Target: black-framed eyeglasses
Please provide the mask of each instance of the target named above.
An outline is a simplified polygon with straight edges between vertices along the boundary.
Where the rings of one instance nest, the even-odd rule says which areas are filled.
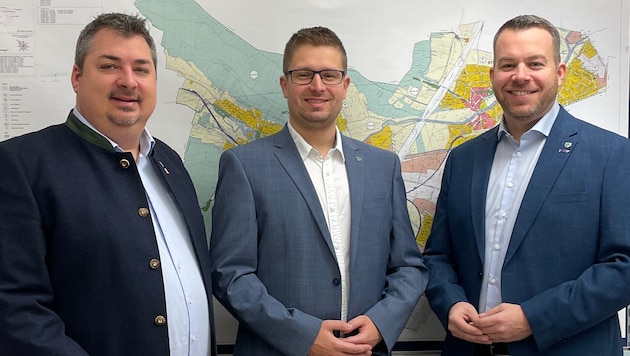
[[[299,85],[306,85],[311,84],[315,75],[318,74],[324,84],[329,85],[337,85],[341,83],[345,75],[345,72],[341,70],[329,70],[331,69],[317,71],[305,69],[288,70],[287,74],[290,78],[293,83]]]

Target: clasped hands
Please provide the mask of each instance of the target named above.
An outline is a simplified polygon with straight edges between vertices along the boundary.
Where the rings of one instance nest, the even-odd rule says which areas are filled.
[[[448,328],[452,335],[458,338],[471,342],[481,344],[489,344],[499,342],[507,343],[521,340],[531,335],[531,328],[520,305],[515,304],[503,303],[483,313],[478,314],[474,306],[467,302],[458,302],[452,306],[449,312]]]
[[[363,355],[367,356],[372,354],[371,350],[382,340],[382,336],[370,318],[364,315],[361,315],[347,322],[340,320],[324,320],[320,328],[320,330],[308,354],[310,356],[327,355],[325,356],[344,355]],[[337,338],[334,334],[335,330],[345,334],[352,334],[352,336]]]

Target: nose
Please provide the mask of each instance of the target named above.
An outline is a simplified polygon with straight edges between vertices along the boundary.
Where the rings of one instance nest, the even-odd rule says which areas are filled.
[[[323,82],[321,77],[321,73],[315,73],[314,76],[310,85],[311,90],[316,91],[321,91],[325,90],[326,85]]]
[[[525,80],[529,79],[529,68],[524,64],[518,64],[520,65],[516,66],[512,77],[513,80]]]
[[[138,83],[134,72],[132,68],[123,68],[120,72],[120,74],[117,81],[117,84],[122,87],[130,89],[134,89],[137,87]]]

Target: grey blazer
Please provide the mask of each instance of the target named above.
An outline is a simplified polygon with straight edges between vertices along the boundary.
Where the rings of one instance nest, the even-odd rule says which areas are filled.
[[[211,250],[213,288],[216,298],[240,321],[234,355],[306,355],[317,335],[323,319],[340,319],[341,307],[340,275],[331,239],[317,195],[296,147],[286,127],[279,133],[224,152],[221,158],[213,215]],[[427,272],[413,235],[406,206],[406,197],[397,156],[392,153],[343,136],[343,146],[350,189],[351,211],[350,275],[348,319],[364,314],[370,317],[383,336],[385,342],[380,345],[386,354],[391,350],[427,283]]]

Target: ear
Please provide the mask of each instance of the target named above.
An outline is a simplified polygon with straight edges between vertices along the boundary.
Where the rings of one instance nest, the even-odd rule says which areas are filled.
[[[560,62],[557,69],[558,85],[559,86],[561,86],[564,78],[565,77],[567,68],[565,63],[564,62]]]
[[[490,67],[489,71],[489,75],[491,83],[492,83],[494,75],[494,67]]]
[[[344,78],[343,82],[344,90],[343,98],[345,99],[346,98],[347,90],[349,86],[350,82],[350,78],[347,74]]]
[[[288,97],[287,86],[287,78],[285,75],[281,75],[283,76],[280,76],[279,81],[284,97],[286,98]]]
[[[71,78],[71,82],[73,89],[75,93],[78,93],[79,86],[80,82],[81,74],[80,70],[76,64],[74,64],[72,69]]]

